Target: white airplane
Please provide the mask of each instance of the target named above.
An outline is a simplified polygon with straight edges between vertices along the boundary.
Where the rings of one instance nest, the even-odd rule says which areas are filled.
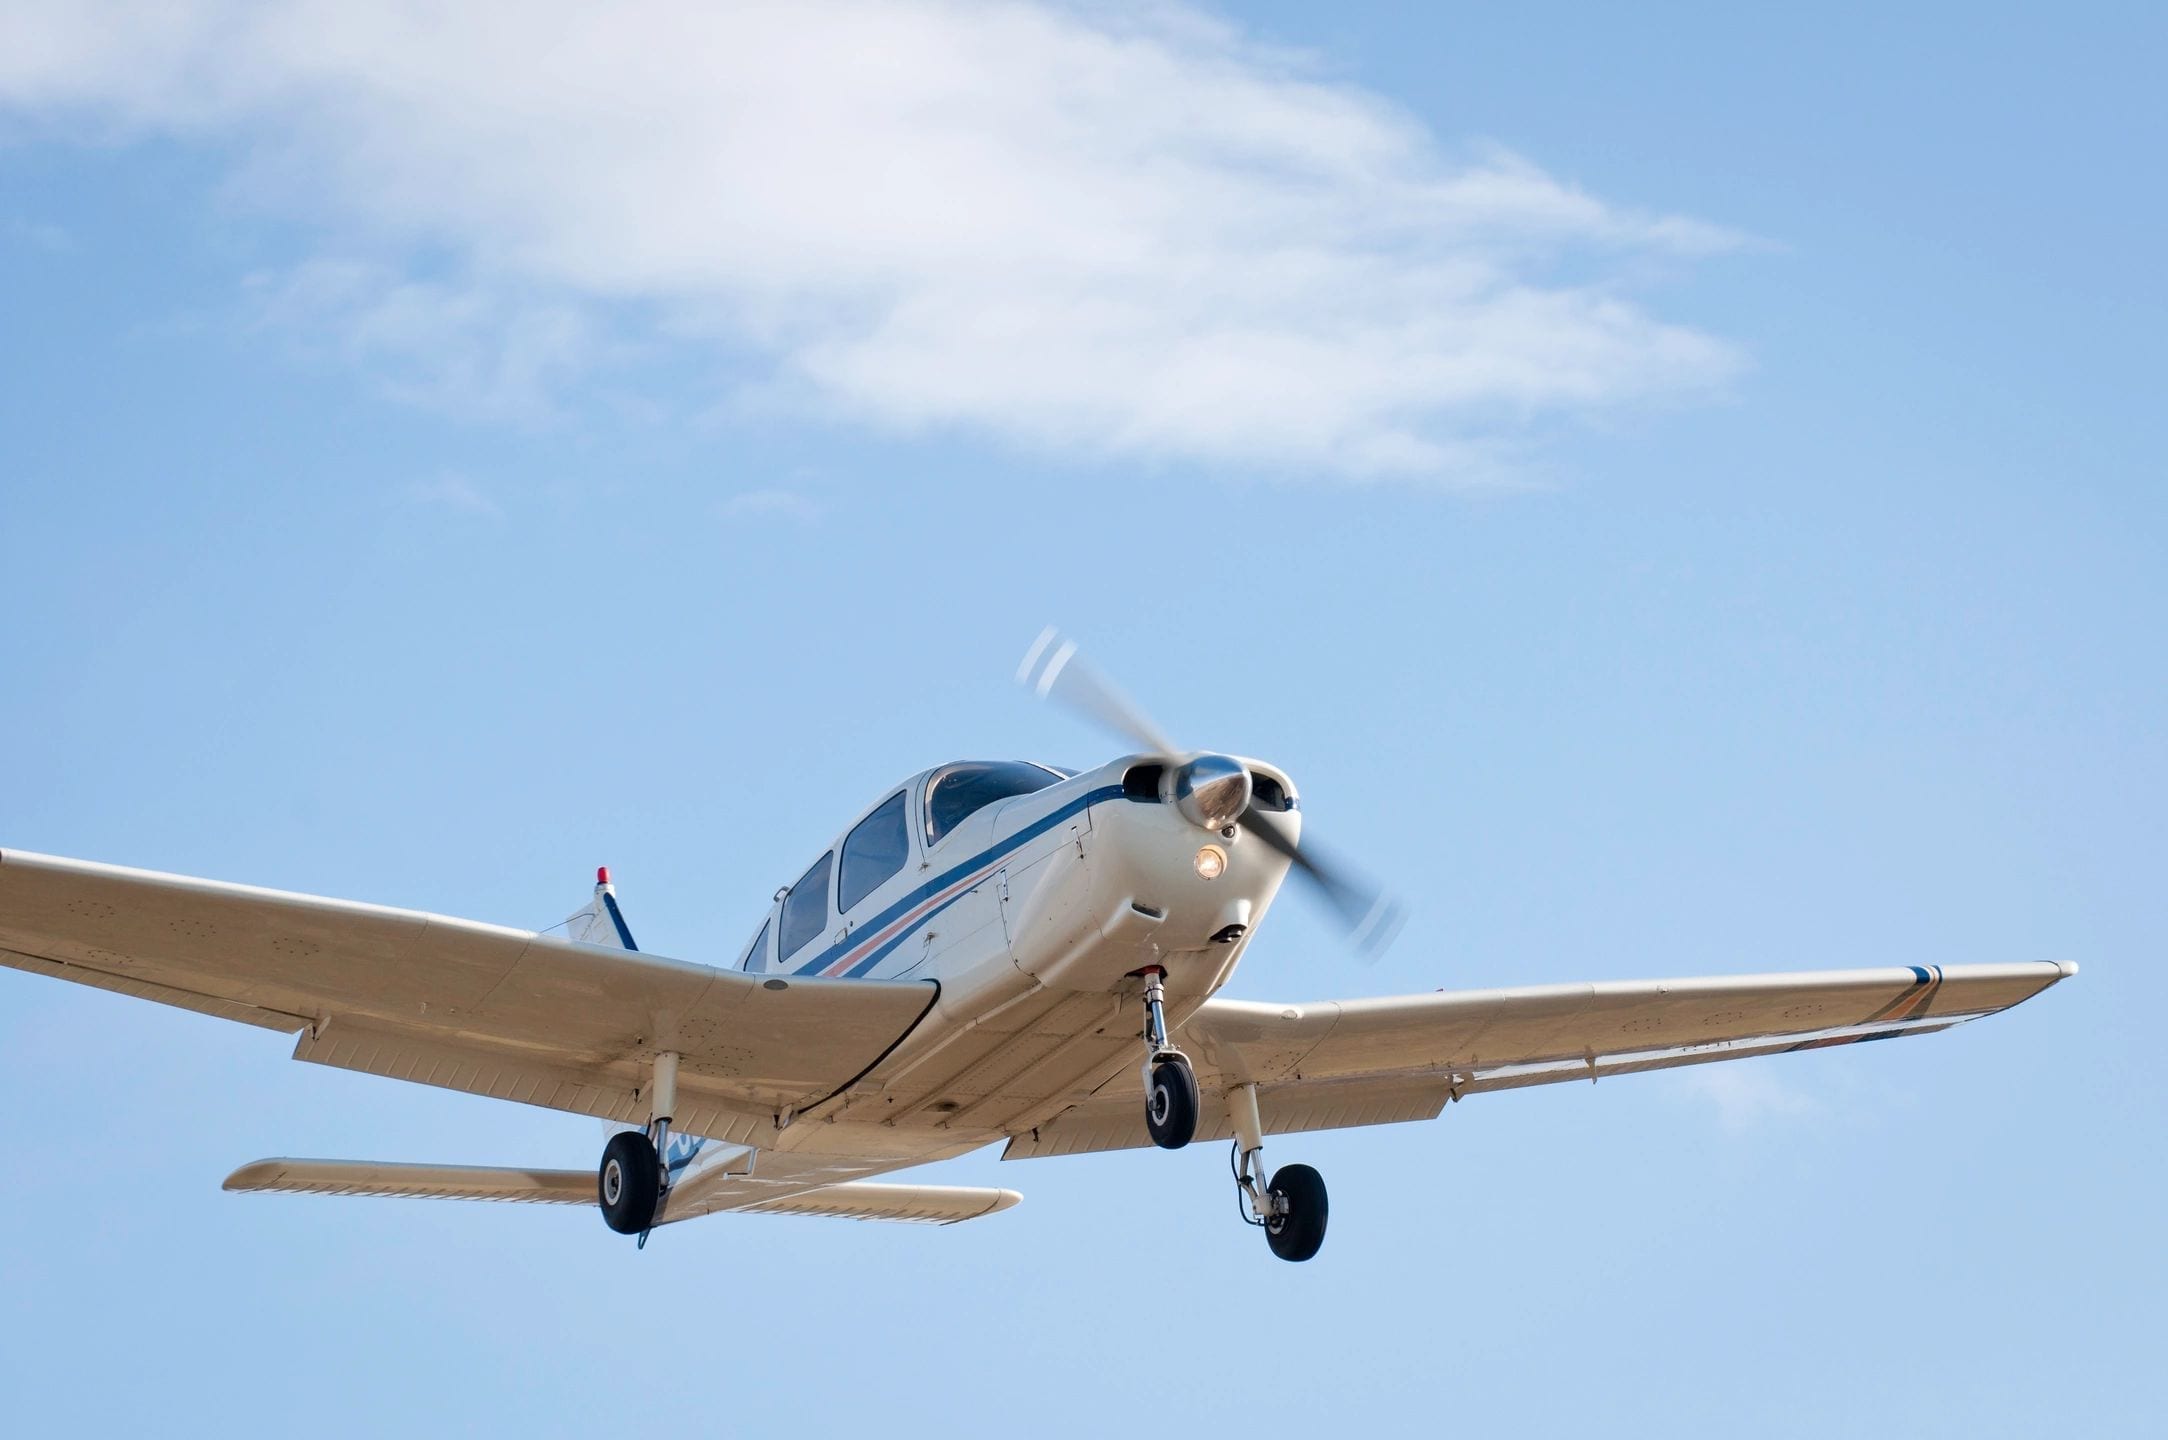
[[[652,1227],[725,1211],[954,1223],[1009,1208],[1022,1197],[1005,1189],[870,1182],[870,1177],[1005,1142],[1005,1160],[1230,1138],[1242,1212],[1283,1260],[1310,1259],[1327,1231],[1327,1188],[1311,1166],[1263,1167],[1264,1136],[1431,1118],[1467,1094],[1929,1033],[2011,1007],[2076,972],[2067,962],[1925,966],[1659,981],[1531,986],[1298,1005],[1219,999],[1291,869],[1313,881],[1364,942],[1389,938],[1394,907],[1298,846],[1297,792],[1286,774],[1261,761],[1175,747],[1049,631],[1027,656],[1021,678],[1115,726],[1141,749],[1085,773],[1020,762],[949,763],[894,786],[775,899],[754,940],[732,969],[639,952],[606,873],[561,935],[18,852],[0,852],[0,964],[298,1035],[296,1059],[604,1118],[613,1128],[596,1170],[539,1170],[292,1159],[245,1164],[225,1181],[227,1190],[452,1197],[597,1205],[611,1229],[645,1239]]]

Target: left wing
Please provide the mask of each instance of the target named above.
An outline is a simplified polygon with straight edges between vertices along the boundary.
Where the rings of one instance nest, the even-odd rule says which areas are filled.
[[[1233,1132],[1221,1097],[1229,1088],[1256,1083],[1266,1132],[1277,1133],[1431,1118],[1449,1101],[1474,1093],[1930,1033],[2016,1005],[2077,971],[2075,965],[2039,963],[1903,968],[1513,988],[1295,1005],[1210,999],[1178,1031],[1205,1093],[1197,1139],[1227,1138]],[[1011,1141],[1005,1159],[1148,1145],[1138,1102],[1139,1079],[1125,1072],[1108,1090]]]
[[[639,1093],[657,1051],[680,1053],[677,1130],[743,1144],[772,1133],[778,1113],[818,1103],[875,1064],[929,1013],[939,992],[933,983],[760,976],[449,917],[6,850],[0,853],[0,964],[297,1035],[297,1059],[635,1124],[648,1119]]]

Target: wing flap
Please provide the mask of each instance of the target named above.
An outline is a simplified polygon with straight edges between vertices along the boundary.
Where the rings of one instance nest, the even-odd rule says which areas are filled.
[[[639,1095],[645,1071],[633,1056],[600,1063],[556,1063],[537,1053],[362,1026],[335,1024],[299,1038],[293,1059],[634,1125],[644,1124],[648,1115]],[[705,1076],[681,1071],[675,1126],[680,1132],[743,1145],[773,1131],[774,1110],[752,1106],[728,1087]]]
[[[1450,1085],[1439,1076],[1259,1086],[1260,1111],[1268,1133],[1275,1134],[1409,1122],[1436,1118],[1450,1098]],[[1138,1096],[1124,1095],[1119,1098],[1098,1098],[1074,1107],[1035,1128],[1011,1138],[1003,1152],[1003,1160],[1043,1158],[1151,1145]],[[1195,1142],[1232,1140],[1233,1126],[1222,1094],[1210,1090],[1202,1096]]]
[[[255,1161],[236,1169],[222,1184],[226,1191],[386,1197],[431,1197],[512,1202],[597,1205],[598,1201],[595,1172],[310,1159],[275,1158]]]

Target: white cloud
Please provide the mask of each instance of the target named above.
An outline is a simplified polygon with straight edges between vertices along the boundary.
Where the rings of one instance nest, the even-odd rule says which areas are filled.
[[[1708,390],[1736,371],[1737,352],[1707,334],[1661,321],[1621,292],[1650,257],[1694,258],[1732,243],[1708,224],[1620,210],[1496,149],[1449,152],[1403,112],[1187,8],[837,0],[724,6],[488,0],[440,10],[407,3],[0,3],[0,109],[64,134],[177,132],[233,146],[235,194],[325,227],[337,255],[260,286],[337,331],[352,358],[389,369],[401,394],[492,414],[545,404],[622,339],[686,339],[755,369],[764,396],[898,430],[959,429],[1048,450],[1356,475],[1451,470],[1509,443],[1542,417]]]
[[[258,323],[308,344],[323,335],[343,357],[375,376],[387,391],[403,400],[467,417],[535,422],[551,417],[556,393],[594,364],[602,348],[584,309],[511,287],[423,279],[400,274],[379,263],[325,257],[276,273],[251,275],[245,282]]]
[[[73,236],[63,227],[49,222],[35,221],[17,217],[10,220],[6,228],[9,238],[18,244],[49,255],[66,254],[74,248]]]
[[[726,519],[756,519],[767,518],[812,523],[825,515],[825,505],[797,492],[780,489],[763,489],[734,494],[720,503],[718,511]]]
[[[1728,1131],[1743,1132],[1780,1120],[1802,1118],[1820,1114],[1823,1106],[1812,1095],[1790,1084],[1760,1061],[1724,1062],[1684,1069],[1676,1076],[1681,1089],[1715,1105],[1720,1124]]]
[[[419,505],[444,509],[467,515],[493,519],[501,518],[503,513],[498,503],[467,477],[456,472],[447,471],[430,478],[413,481],[406,488],[406,498]]]

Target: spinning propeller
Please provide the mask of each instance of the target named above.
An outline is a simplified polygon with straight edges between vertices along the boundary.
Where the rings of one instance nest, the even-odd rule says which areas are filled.
[[[1256,806],[1250,773],[1240,761],[1222,754],[1182,750],[1171,741],[1134,702],[1079,656],[1077,643],[1049,625],[1025,655],[1016,677],[1041,699],[1054,699],[1163,760],[1168,767],[1163,793],[1189,820],[1210,831],[1237,825],[1286,858],[1347,928],[1349,942],[1365,959],[1376,959],[1392,942],[1405,918],[1399,902],[1340,864],[1326,862],[1312,842],[1297,842],[1271,813]]]

